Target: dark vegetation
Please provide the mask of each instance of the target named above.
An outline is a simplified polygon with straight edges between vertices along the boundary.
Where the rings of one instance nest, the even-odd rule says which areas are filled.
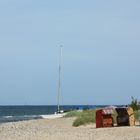
[[[137,98],[135,98],[132,96],[131,98],[132,100],[129,106],[133,108],[134,111],[136,111],[140,110],[140,105]]]

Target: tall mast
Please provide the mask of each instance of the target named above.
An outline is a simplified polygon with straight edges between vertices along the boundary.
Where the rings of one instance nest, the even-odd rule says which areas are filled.
[[[61,65],[62,61],[61,63],[62,59],[61,61],[62,57],[62,45],[60,46],[60,50],[59,63],[59,70],[58,83],[58,106],[57,110],[59,114],[60,110],[60,101],[61,87],[61,74],[62,66]]]

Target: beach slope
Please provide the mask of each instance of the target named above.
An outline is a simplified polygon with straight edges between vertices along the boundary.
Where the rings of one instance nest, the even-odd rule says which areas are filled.
[[[57,118],[55,119],[46,119],[34,120],[17,122],[13,122],[0,124],[0,140],[95,140],[122,140],[140,140],[140,126],[128,127],[123,127],[105,128],[95,129],[95,124],[85,125],[87,126],[73,127],[72,124],[74,118]]]

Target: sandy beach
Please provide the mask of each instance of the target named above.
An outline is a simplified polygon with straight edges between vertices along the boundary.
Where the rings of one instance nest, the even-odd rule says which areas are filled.
[[[95,124],[85,125],[87,126],[73,127],[72,124],[74,118],[59,118],[55,119],[46,119],[34,120],[17,122],[13,122],[0,124],[0,140],[95,140],[140,140],[140,126],[128,127],[121,127],[105,128],[95,129]]]

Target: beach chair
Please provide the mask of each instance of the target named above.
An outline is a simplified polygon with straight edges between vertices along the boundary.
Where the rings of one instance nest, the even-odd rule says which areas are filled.
[[[117,125],[120,126],[134,126],[135,124],[135,119],[133,109],[130,107],[119,107],[121,108],[116,108],[116,111],[118,115],[117,118]]]
[[[96,128],[106,127],[110,127],[114,126],[114,123],[112,115],[113,114],[113,110],[111,109],[98,109],[100,110],[96,110]]]
[[[127,107],[127,110],[129,118],[129,126],[134,126],[135,124],[135,118],[133,109],[131,107]]]

